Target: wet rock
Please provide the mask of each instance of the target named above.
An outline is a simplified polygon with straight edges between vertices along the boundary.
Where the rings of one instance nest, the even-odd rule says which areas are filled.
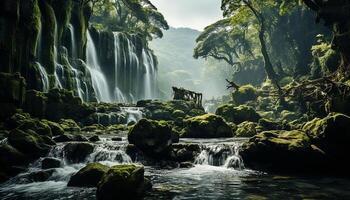
[[[64,130],[64,131],[75,132],[80,132],[81,130],[81,129],[75,121],[71,119],[61,119],[59,122],[59,123]]]
[[[89,142],[89,139],[86,137],[80,134],[76,135],[73,135],[73,141],[82,142]]]
[[[62,126],[59,124],[55,122],[52,122],[48,120],[42,120],[42,122],[47,124],[50,128],[53,136],[57,136],[62,135],[64,134],[64,130]]]
[[[25,167],[29,162],[25,155],[13,147],[7,144],[3,144],[1,145],[0,146],[0,174],[2,174],[2,179],[1,177],[0,182],[6,181],[9,178],[21,172],[23,170],[17,170],[19,169],[15,167],[17,166],[21,166]]]
[[[241,123],[245,121],[258,122],[258,121],[261,117],[257,113],[252,107],[243,105],[236,107],[232,104],[225,104],[227,105],[220,106],[216,111],[216,115],[222,116],[223,118],[229,122],[232,122],[237,124]]]
[[[175,159],[180,162],[189,161],[194,161],[196,154],[195,152],[190,150],[186,148],[181,148],[183,149],[180,149],[175,152],[176,156],[176,158]]]
[[[93,152],[94,148],[94,147],[92,144],[88,143],[67,143],[69,144],[65,145],[63,149],[65,157],[70,163],[79,163],[85,161],[85,160],[89,154],[90,155]]]
[[[52,158],[48,157],[49,158],[45,158],[41,161],[42,169],[46,169],[57,168],[61,167],[61,160],[60,160],[56,158]]]
[[[95,142],[100,141],[100,140],[99,136],[95,135],[94,135],[90,137],[89,140],[91,142]]]
[[[152,185],[148,179],[144,178],[144,166],[128,165],[119,165],[111,167],[108,172],[104,174],[101,180],[98,184],[97,189],[97,200],[110,200],[119,199],[122,193],[124,199],[133,199],[142,197],[146,191],[151,189]]]
[[[158,121],[143,119],[141,119],[130,131],[128,135],[128,140],[130,144],[133,144],[141,150],[150,156],[159,158],[160,157],[167,156],[171,150],[172,140],[173,136],[172,135],[172,127],[165,121]]]
[[[233,135],[231,127],[228,125],[222,117],[212,114],[208,114],[200,116],[199,116],[187,119],[184,121],[185,127],[181,132],[181,137],[192,138],[213,138],[228,137],[232,137]]]
[[[259,126],[260,126],[265,130],[267,131],[272,130],[291,130],[291,127],[287,124],[283,122],[279,122],[266,119],[263,118],[259,120]]]
[[[74,137],[72,135],[68,134],[64,134],[62,135],[58,135],[60,136],[53,137],[53,140],[56,142],[66,142],[73,141],[74,139]]]
[[[71,177],[68,183],[68,186],[73,187],[96,187],[97,185],[100,181],[102,177],[110,168],[109,166],[103,165],[99,163],[90,163],[73,175]]]
[[[194,164],[190,162],[181,162],[179,166],[181,168],[190,168],[194,167]]]
[[[114,137],[110,140],[115,141],[122,141],[122,138],[120,137]]]
[[[46,181],[51,177],[54,172],[54,170],[45,170],[41,171],[33,172],[29,174],[25,177],[26,179],[25,178],[25,183],[38,182],[42,182]]]
[[[243,144],[240,154],[242,157],[246,166],[250,168],[271,171],[287,171],[291,172],[310,171],[316,171],[321,169],[325,162],[325,153],[316,146],[312,144],[308,136],[304,132],[296,130],[291,131],[268,131],[260,133],[253,137],[247,142]]]

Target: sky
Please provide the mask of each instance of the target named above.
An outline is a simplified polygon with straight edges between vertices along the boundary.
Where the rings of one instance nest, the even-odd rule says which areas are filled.
[[[222,18],[222,13],[220,9],[221,0],[151,0],[151,1],[165,17],[168,22],[170,26],[178,28],[179,27],[187,27],[201,31],[207,26],[214,22],[215,22]]]

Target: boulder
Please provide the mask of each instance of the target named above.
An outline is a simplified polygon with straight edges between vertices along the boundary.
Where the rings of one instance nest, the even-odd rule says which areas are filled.
[[[101,163],[90,163],[73,175],[71,177],[68,183],[68,186],[73,187],[96,187],[97,185],[100,181],[103,175],[110,169],[108,166],[100,164]]]
[[[97,200],[111,200],[120,199],[122,195],[123,199],[135,199],[140,198],[144,195],[146,191],[151,189],[152,185],[148,179],[144,178],[144,166],[128,165],[119,165],[111,167],[103,176],[97,187]]]
[[[236,90],[232,95],[232,98],[235,103],[239,105],[242,104],[246,103],[248,101],[254,101],[256,100],[258,96],[256,88],[251,85],[244,85],[238,88],[240,89]]]
[[[0,182],[2,182],[1,180],[5,181],[12,176],[18,174],[20,171],[17,170],[16,166],[21,166],[26,167],[29,162],[29,161],[24,154],[20,152],[16,149],[10,145],[6,144],[1,144],[0,147],[0,173],[4,177],[0,179]]]
[[[68,162],[73,163],[79,163],[85,161],[85,160],[89,154],[90,155],[93,152],[94,148],[94,146],[93,145],[89,143],[84,142],[82,143],[68,143],[68,144],[64,146],[63,151],[65,156],[65,160],[66,158]]]
[[[331,113],[326,117],[322,119],[317,118],[307,123],[303,126],[303,130],[308,134],[314,144],[318,146],[336,160],[340,161],[342,160],[346,160],[349,150],[350,136],[349,132],[350,126],[350,117],[343,114],[337,113]]]
[[[100,140],[99,136],[95,135],[91,136],[88,140],[91,142],[96,142],[100,141]]]
[[[48,158],[44,158],[41,162],[42,166],[42,169],[48,169],[57,168],[61,167],[61,160],[60,160],[56,158],[46,157]]]
[[[282,172],[289,172],[314,171],[322,169],[322,166],[325,162],[325,153],[316,146],[312,144],[308,136],[304,132],[296,130],[292,131],[268,131],[260,133],[253,137],[247,142],[243,144],[240,154],[242,157],[246,166],[253,169]]]
[[[80,132],[81,130],[77,123],[74,120],[70,119],[61,119],[59,122],[60,126],[65,130],[63,131],[76,132]]]
[[[232,122],[237,124],[241,123],[245,121],[258,122],[258,121],[261,117],[257,113],[252,107],[243,105],[236,107],[232,104],[225,104],[227,105],[220,106],[216,111],[216,115],[222,116],[223,118],[229,122]]]
[[[133,144],[142,151],[148,155],[152,157],[157,157],[157,158],[168,155],[171,150],[172,141],[173,137],[173,131],[171,126],[165,121],[157,121],[145,119],[141,119],[130,131],[128,135],[128,140],[130,144]]]
[[[251,122],[246,121],[238,125],[237,129],[235,133],[235,136],[238,137],[252,137],[256,135],[257,133],[257,129],[256,129],[258,125],[257,123]]]
[[[52,145],[56,144],[49,138],[41,136],[33,131],[32,130],[28,130],[25,132],[21,130],[17,129],[13,129],[9,134],[8,140],[11,145],[20,151],[29,156],[33,158],[36,158],[45,155],[49,150],[51,145]]]
[[[42,121],[41,119],[42,122],[47,124],[51,129],[52,135],[55,136],[63,135],[64,134],[64,130],[62,126],[59,124],[58,123],[43,119]]]
[[[212,114],[205,114],[205,115],[194,117],[184,120],[184,124],[185,128],[181,131],[180,135],[181,137],[190,138],[213,138],[232,137],[233,135],[231,127],[228,125],[222,117]]]

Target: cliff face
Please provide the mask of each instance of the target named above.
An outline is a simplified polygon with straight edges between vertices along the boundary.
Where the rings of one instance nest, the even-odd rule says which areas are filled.
[[[86,60],[86,50],[87,40],[86,31],[91,12],[89,5],[81,5],[75,1],[69,0],[62,1],[56,0],[3,0],[0,4],[0,22],[1,26],[0,31],[0,72],[12,73],[19,72],[26,79],[27,85],[27,89],[33,89],[41,91],[45,91],[55,87],[59,87],[71,90],[78,96],[85,100],[91,100],[95,98],[91,82],[91,77],[82,61]],[[86,85],[83,91],[79,91],[79,85]],[[85,96],[78,93],[86,93]]]

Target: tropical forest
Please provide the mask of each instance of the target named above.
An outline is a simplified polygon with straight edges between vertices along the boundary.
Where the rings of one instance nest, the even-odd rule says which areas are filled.
[[[350,163],[347,156],[350,151],[350,0],[45,0],[0,0],[0,200],[142,200],[281,200],[285,199],[308,200],[350,199]]]

